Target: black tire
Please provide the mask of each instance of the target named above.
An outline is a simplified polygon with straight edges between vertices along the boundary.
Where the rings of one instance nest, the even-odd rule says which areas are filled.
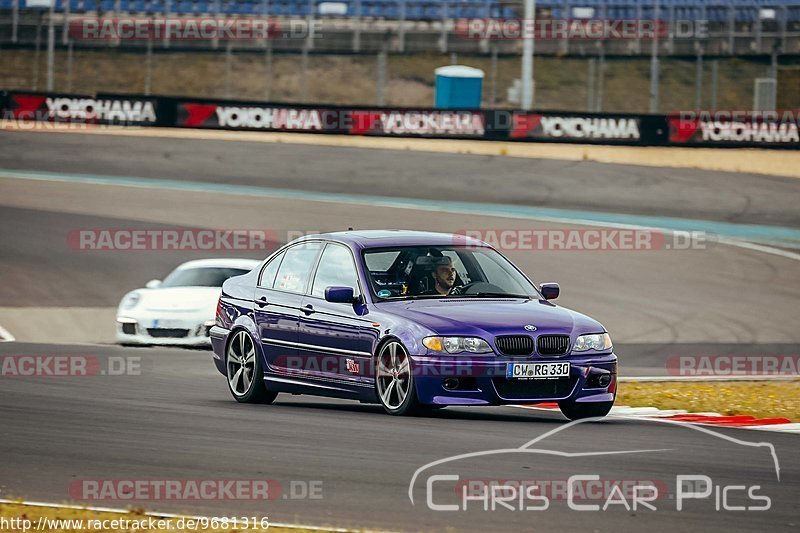
[[[263,376],[263,366],[254,341],[248,332],[244,330],[236,330],[231,335],[226,347],[225,356],[226,379],[229,390],[236,401],[242,403],[252,403],[271,404],[276,398],[278,393],[267,389]],[[234,359],[239,358],[243,352],[245,356],[244,366]],[[243,366],[243,371],[237,375],[238,368]]]
[[[413,373],[411,369],[411,360],[402,344],[397,340],[392,339],[380,346],[376,354],[375,375],[375,384],[378,400],[387,414],[398,416],[414,416],[423,414],[428,411],[427,407],[418,401]]]
[[[573,401],[561,401],[559,405],[560,410],[568,419],[573,420],[606,416],[610,411],[615,402],[577,403]]]

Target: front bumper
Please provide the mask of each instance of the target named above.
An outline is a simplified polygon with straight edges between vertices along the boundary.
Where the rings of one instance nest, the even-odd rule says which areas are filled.
[[[411,356],[418,400],[423,404],[444,405],[494,405],[549,402],[564,400],[579,402],[608,402],[614,400],[616,388],[617,358],[615,354],[567,356],[556,358],[538,357],[516,358],[512,357],[428,356]],[[516,362],[536,363],[559,362],[570,362],[570,377],[522,380],[506,378],[506,364]]]
[[[118,316],[116,324],[116,341],[120,344],[153,345],[166,345],[204,347],[212,345],[209,334],[213,321],[201,320],[194,318],[171,318],[164,320]]]

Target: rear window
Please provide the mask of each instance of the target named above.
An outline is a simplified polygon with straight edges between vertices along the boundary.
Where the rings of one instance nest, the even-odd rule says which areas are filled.
[[[190,287],[194,286],[211,287],[221,287],[224,281],[232,277],[245,274],[249,272],[249,270],[234,268],[211,268],[195,268],[179,269],[172,272],[163,282],[161,287]]]

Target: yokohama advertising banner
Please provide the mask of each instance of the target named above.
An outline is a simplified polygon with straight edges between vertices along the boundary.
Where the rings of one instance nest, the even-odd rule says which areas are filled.
[[[339,110],[310,107],[291,107],[268,104],[221,102],[197,102],[177,101],[177,127],[214,128],[244,130],[286,131],[307,132],[332,132],[343,133],[339,127]]]
[[[495,130],[502,130],[501,123],[507,123],[507,140],[584,143],[649,145],[666,143],[666,124],[663,116],[622,114],[582,114],[567,112],[510,112],[494,111],[493,122],[498,125]]]
[[[383,109],[297,106],[247,103],[177,101],[177,126],[186,127],[305,132],[372,135],[483,138],[485,131],[483,112],[465,111],[401,109]]]
[[[703,111],[699,112],[683,112],[667,116],[670,144],[683,145],[736,147],[737,146],[755,146],[775,148],[800,148],[800,136],[798,128],[798,114],[794,111],[768,112],[738,111],[718,111],[710,112]]]
[[[442,110],[411,110],[405,109],[387,110],[354,110],[350,112],[352,124],[348,131],[353,134],[446,137],[483,138],[486,130],[484,113],[478,111]]]
[[[34,128],[92,127],[97,125],[148,126],[353,135],[469,139],[499,141],[656,146],[733,147],[758,147],[800,149],[800,122],[797,111],[683,111],[668,115],[648,115],[559,111],[526,111],[497,109],[475,110],[446,110],[427,108],[380,108],[364,106],[310,105],[113,94],[83,95],[18,91],[0,91],[1,127]]]
[[[8,92],[3,97],[3,120],[21,123],[42,121],[81,124],[110,124],[143,126],[160,124],[159,109],[159,99],[135,96],[107,95],[87,96],[67,94],[56,94],[17,92]]]

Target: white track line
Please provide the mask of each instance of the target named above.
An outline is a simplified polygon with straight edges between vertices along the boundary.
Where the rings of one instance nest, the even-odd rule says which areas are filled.
[[[743,240],[726,238],[727,237],[719,237],[718,242],[732,246],[757,251],[795,260],[800,260],[800,254],[774,247],[758,244]]]
[[[0,499],[0,504],[11,504],[35,507],[55,508],[77,510],[123,514],[129,514],[132,512],[128,509],[62,504],[57,504],[45,502],[27,501],[23,501],[7,499]],[[304,529],[318,531],[341,533],[353,533],[357,531],[363,532],[369,530],[353,530],[349,529],[298,524],[289,524],[269,521],[269,527],[274,527],[294,529]],[[209,516],[187,515],[157,512],[145,512],[143,516],[148,516],[160,518],[187,518],[196,520],[210,518]]]
[[[1,326],[0,327],[0,342],[13,342],[16,340],[14,336],[6,329]]]
[[[796,433],[800,434],[800,423],[789,423],[785,424],[777,424],[769,426],[741,426],[745,429],[763,430],[767,428],[771,431],[781,432]]]

